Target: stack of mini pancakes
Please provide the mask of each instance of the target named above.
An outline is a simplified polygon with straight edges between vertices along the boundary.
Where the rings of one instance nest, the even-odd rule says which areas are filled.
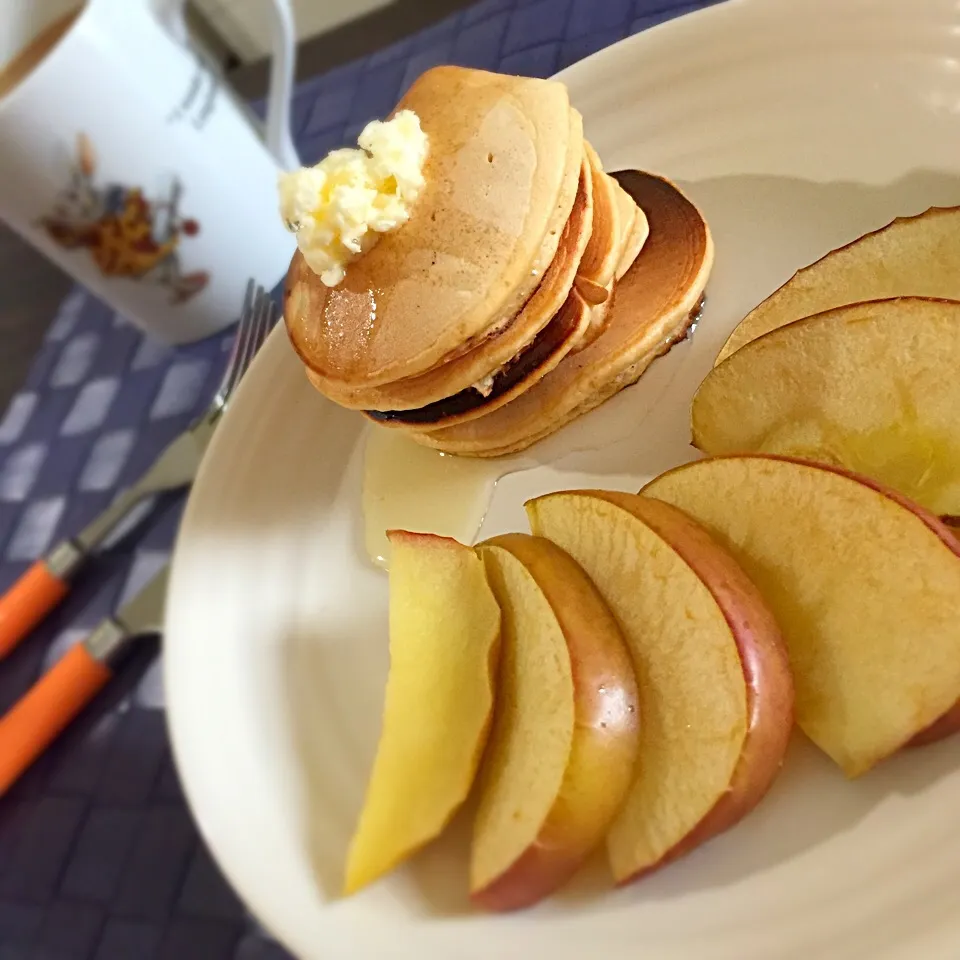
[[[297,252],[286,279],[285,316],[288,332],[314,386],[333,401],[437,449],[475,456],[497,456],[523,449],[636,380],[652,360],[684,336],[698,308],[714,256],[709,230],[694,206],[671,183],[647,174],[608,175],[583,135],[582,122],[562,83],[442,66],[422,74],[396,108],[415,110],[429,139],[424,188],[408,221],[348,267],[343,282],[327,288]]]

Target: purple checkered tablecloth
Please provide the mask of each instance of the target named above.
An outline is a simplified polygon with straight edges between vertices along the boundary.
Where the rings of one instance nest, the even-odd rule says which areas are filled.
[[[158,647],[147,642],[100,698],[0,802],[0,960],[278,960],[289,956],[255,923],[226,884],[197,833],[181,794],[166,735]],[[79,287],[61,305],[25,384],[0,421],[0,591],[6,588],[38,555],[96,515],[209,402],[225,363],[230,334],[174,350],[148,339]],[[544,77],[624,37],[717,0],[485,0],[377,53],[300,84],[294,102],[295,134],[304,162],[314,162],[331,148],[352,143],[367,120],[386,114],[413,79],[430,66],[449,63]],[[180,496],[161,499],[148,517],[102,557],[76,585],[63,605],[0,666],[0,712],[10,706],[54,659],[143,584],[167,559],[184,502]]]

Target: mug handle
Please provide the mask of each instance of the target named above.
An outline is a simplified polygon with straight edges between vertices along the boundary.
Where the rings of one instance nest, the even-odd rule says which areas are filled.
[[[282,167],[289,170],[300,167],[300,158],[292,137],[291,124],[291,107],[296,57],[296,47],[293,15],[289,0],[267,0],[271,31],[272,55],[266,114],[266,146]]]
[[[300,158],[293,141],[291,127],[291,104],[296,56],[296,48],[293,16],[289,0],[265,0],[268,5],[272,51],[265,126],[266,147],[284,169],[295,169],[300,166]],[[152,5],[161,23],[176,40],[185,46],[190,42],[183,11],[186,0],[160,0]]]

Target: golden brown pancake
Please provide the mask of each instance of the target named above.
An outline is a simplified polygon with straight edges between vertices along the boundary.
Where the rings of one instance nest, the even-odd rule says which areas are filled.
[[[505,405],[532,387],[559,364],[581,338],[597,312],[607,313],[613,298],[599,305],[588,304],[573,288],[560,311],[529,346],[492,377],[489,392],[483,395],[473,388],[416,410],[381,412],[367,411],[368,418],[384,425],[415,430],[445,428],[480,418]]]
[[[424,373],[446,358],[468,350],[513,319],[534,290],[557,252],[560,235],[574,204],[582,155],[582,119],[571,107],[563,83],[502,75],[454,67],[440,67],[427,71],[413,85],[396,108],[415,110],[429,139],[424,188],[407,222],[399,229],[383,235],[371,250],[349,266],[343,283],[330,289],[295,255],[288,280],[285,316],[292,343],[307,366],[322,378],[357,386],[372,386]]]
[[[620,234],[612,251],[616,265],[614,278],[609,281],[607,289],[612,291],[615,281],[619,281],[635,260],[647,238],[649,231],[646,216],[627,192],[623,190],[617,182],[609,178],[614,185],[619,215],[617,224]],[[597,311],[582,337],[571,349],[570,353],[577,353],[584,349],[605,331],[612,315],[607,311]],[[593,302],[603,302],[601,298]]]
[[[605,288],[599,288],[603,296],[596,296],[590,300],[592,308],[590,322],[584,327],[578,340],[570,345],[569,354],[575,354],[584,349],[599,336],[608,324],[611,314],[610,308],[615,291],[615,283],[612,279]],[[582,295],[583,291],[579,286],[575,285],[575,289]]]
[[[594,290],[600,291],[607,288],[614,279],[622,230],[620,223],[622,214],[617,195],[618,187],[615,181],[603,172],[599,159],[589,144],[584,141],[593,176],[594,222],[590,240],[582,258],[576,283],[582,295],[594,302],[599,302],[599,298],[592,295]]]
[[[708,226],[695,206],[671,183],[654,175],[630,171],[618,174],[618,180],[648,217],[650,234],[641,254],[617,287],[610,323],[604,334],[577,355],[569,356],[532,388],[493,413],[457,426],[414,434],[418,442],[452,453],[491,457],[520,451],[601,403],[638,379],[652,361],[685,335],[700,302],[713,262],[713,245]]]
[[[618,185],[621,207],[623,214],[624,233],[621,242],[618,261],[615,273],[615,279],[620,280],[629,269],[640,253],[649,235],[649,225],[644,211],[634,202],[632,197]]]
[[[373,387],[350,389],[332,381],[320,381],[308,370],[308,375],[315,386],[336,402],[349,408],[376,411],[400,411],[421,408],[457,394],[498,370],[524,350],[554,318],[567,299],[592,228],[592,180],[589,166],[584,157],[577,194],[571,214],[562,231],[557,253],[538,286],[519,314],[506,328],[487,339],[467,353],[451,361],[443,362],[420,376]]]

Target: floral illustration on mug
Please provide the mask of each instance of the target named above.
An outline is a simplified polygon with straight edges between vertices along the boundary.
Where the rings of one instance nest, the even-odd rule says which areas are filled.
[[[50,213],[39,221],[55,243],[67,249],[87,248],[102,275],[154,282],[169,289],[172,303],[183,303],[204,289],[210,279],[207,271],[181,272],[179,250],[182,238],[195,236],[200,229],[196,219],[182,217],[179,210],[181,184],[174,180],[168,197],[148,201],[142,189],[116,183],[96,184],[96,155],[88,137],[81,133],[77,139],[77,153],[69,184],[61,190]]]

